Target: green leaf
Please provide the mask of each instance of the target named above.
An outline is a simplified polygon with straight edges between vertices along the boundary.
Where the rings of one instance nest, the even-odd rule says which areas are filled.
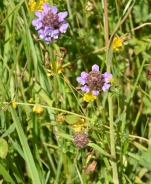
[[[142,157],[139,162],[139,164],[140,164],[146,168],[151,171],[151,147],[150,145],[147,151],[148,152],[143,152]]]
[[[101,147],[94,143],[88,143],[87,146],[89,146],[98,151],[102,154],[109,157],[114,158],[113,156],[104,151]]]
[[[77,116],[71,115],[67,115],[65,119],[65,121],[69,124],[75,124],[78,120],[79,118]]]
[[[9,135],[13,132],[14,132],[15,128],[15,126],[13,122],[10,126],[1,137],[3,138]]]
[[[2,138],[0,138],[0,156],[3,160],[5,158],[8,152],[8,145],[6,140]]]
[[[8,183],[15,184],[14,180],[13,180],[9,174],[4,167],[0,164],[0,173]]]
[[[69,140],[74,141],[73,137],[70,135],[62,133],[55,131],[54,132],[55,135],[63,138]]]
[[[33,183],[37,184],[41,184],[41,183],[37,169],[32,155],[28,144],[27,139],[25,135],[22,127],[18,116],[17,115],[16,111],[11,105],[10,107],[10,111],[12,115],[12,118],[15,124],[16,129],[21,143],[22,145],[25,157],[25,161],[26,160],[30,175],[33,181]]]
[[[115,123],[118,123],[119,121],[123,121],[124,116],[125,112],[122,112],[119,117],[115,120]]]

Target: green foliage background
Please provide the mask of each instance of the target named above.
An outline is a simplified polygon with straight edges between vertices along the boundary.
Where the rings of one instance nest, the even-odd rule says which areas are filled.
[[[151,40],[151,0],[145,0],[133,1],[131,0],[122,0],[108,1],[108,14],[109,36],[111,36],[116,27],[120,24],[119,28],[114,36],[124,38],[122,48],[118,51],[113,51],[111,70],[114,77],[114,84],[111,90],[113,104],[114,132],[116,154],[116,158],[112,157],[110,142],[110,130],[108,96],[109,93],[101,93],[97,99],[92,103],[83,102],[83,93],[78,90],[76,77],[80,75],[82,71],[91,71],[91,67],[95,64],[99,65],[101,74],[107,70],[106,63],[107,53],[105,36],[106,32],[105,26],[104,1],[96,0],[89,1],[85,0],[59,0],[49,1],[50,5],[56,5],[59,11],[68,11],[69,15],[67,19],[70,25],[66,33],[59,40],[52,44],[48,45],[38,38],[38,35],[31,23],[36,16],[28,11],[28,2],[24,0],[19,1],[15,0],[0,1],[0,137],[0,183],[22,184],[23,183],[45,184],[49,183],[70,184],[103,184],[116,183],[113,179],[113,174],[112,162],[116,163],[118,174],[118,180],[120,184],[135,183],[143,184],[151,183],[151,149],[150,145],[151,141],[151,82],[146,75],[146,71],[150,69],[151,51],[150,52]],[[79,150],[73,143],[73,130],[71,126],[77,117],[85,119],[87,126],[87,133],[90,140],[87,147]],[[68,51],[62,63],[63,70],[62,74],[57,74],[54,68],[51,76],[48,76],[48,71],[45,65],[46,59],[55,66],[55,62],[62,58],[59,47],[63,47]],[[44,109],[44,113],[36,114],[31,110],[37,104]],[[95,170],[91,172],[86,172],[86,169],[94,160],[97,164]],[[16,99],[17,109],[13,108],[12,103],[12,99]],[[45,58],[46,49],[49,53],[48,58]],[[34,102],[28,103],[32,97]],[[134,7],[129,11],[132,5],[134,1]],[[126,17],[124,22],[122,24],[123,17]],[[68,117],[68,121],[63,120]]]

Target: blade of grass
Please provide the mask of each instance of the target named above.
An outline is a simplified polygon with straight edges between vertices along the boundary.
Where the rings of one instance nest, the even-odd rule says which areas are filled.
[[[2,176],[3,176],[6,181],[12,184],[16,184],[12,178],[3,166],[0,164],[0,172]]]
[[[12,118],[15,124],[17,130],[17,134],[18,133],[21,144],[22,144],[25,157],[31,177],[34,184],[41,184],[37,169],[35,165],[35,163],[29,147],[28,143],[23,130],[21,126],[20,120],[19,119],[15,110],[11,105],[10,107],[10,111],[12,115]]]

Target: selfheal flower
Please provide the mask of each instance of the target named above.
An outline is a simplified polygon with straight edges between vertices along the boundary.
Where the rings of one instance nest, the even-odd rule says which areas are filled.
[[[44,40],[47,44],[51,43],[52,41],[59,38],[61,33],[65,33],[69,25],[65,20],[65,19],[68,15],[69,14],[65,11],[66,12],[61,12],[57,14],[58,8],[54,6],[50,8],[49,4],[48,3],[44,3],[43,6],[43,10],[42,12],[38,11],[35,12],[35,15],[39,18],[32,21],[32,25],[36,27],[35,28],[38,32],[40,38]]]
[[[92,92],[92,95],[97,96],[99,95],[99,91],[103,90],[104,92],[108,90],[109,90],[110,86],[111,86],[110,81],[112,78],[112,74],[108,74],[106,71],[104,74],[101,74],[99,71],[99,66],[95,64],[95,65],[92,66],[92,71],[88,73],[84,72],[81,73],[81,76],[77,77],[77,81],[84,86],[81,87],[81,90],[87,93]]]
[[[83,148],[87,146],[85,145],[89,142],[89,138],[88,138],[86,133],[82,131],[83,132],[78,132],[73,135],[75,147],[76,146],[79,148]]]

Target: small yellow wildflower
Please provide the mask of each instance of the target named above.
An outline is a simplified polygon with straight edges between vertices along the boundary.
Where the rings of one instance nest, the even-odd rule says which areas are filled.
[[[40,0],[39,5],[38,3],[37,9],[36,7],[37,4],[36,1],[32,0],[30,2],[29,0],[28,6],[29,10],[31,13],[35,11],[35,8],[36,8],[36,10],[41,11],[43,10],[43,6],[42,8],[43,3],[48,2],[48,0]]]
[[[33,98],[31,98],[28,100],[29,103],[33,103],[34,102]]]
[[[84,130],[85,130],[86,123],[85,123],[84,119],[80,118],[79,119],[75,124],[71,125],[75,132],[80,132]]]
[[[46,75],[50,76],[53,76],[54,74],[58,74],[62,73],[62,68],[61,63],[60,65],[57,61],[56,64],[56,73],[53,69],[53,67],[51,63],[50,66],[51,69],[48,69],[48,74]]]
[[[43,108],[37,105],[35,105],[32,110],[34,112],[38,114],[42,113],[43,112]]]
[[[114,82],[114,78],[109,78],[108,80],[112,85]]]
[[[93,102],[97,97],[94,95],[93,95],[91,91],[89,93],[85,93],[83,99],[85,100],[83,101],[89,102]]]
[[[113,49],[117,51],[118,51],[121,46],[122,48],[122,40],[120,38],[116,37],[114,37],[113,42]]]
[[[12,104],[15,109],[17,108],[17,105],[16,100],[12,100]]]

